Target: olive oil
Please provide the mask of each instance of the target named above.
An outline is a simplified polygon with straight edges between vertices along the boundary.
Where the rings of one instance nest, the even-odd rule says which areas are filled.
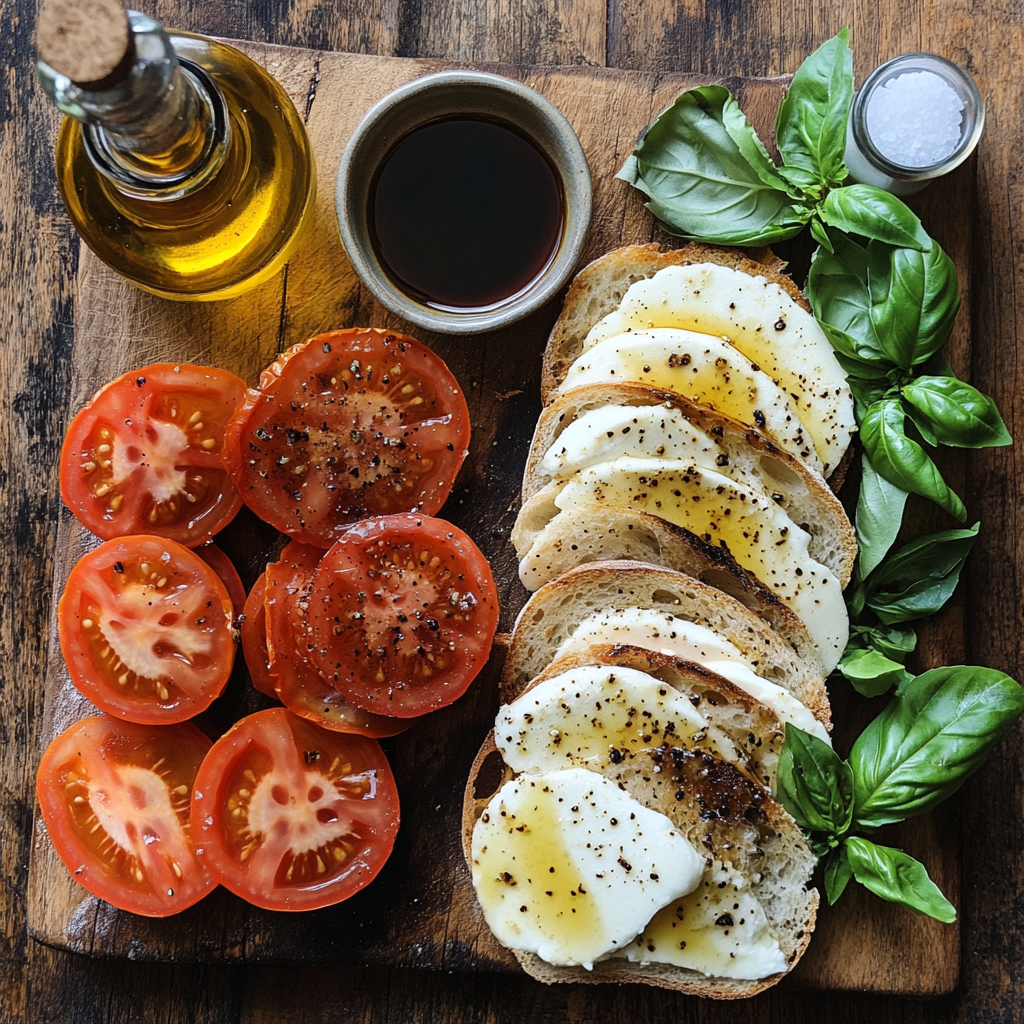
[[[251,59],[227,44],[182,32],[166,32],[155,26],[177,57],[179,79],[167,92],[181,91],[180,74],[200,99],[161,118],[159,107],[145,111],[128,127],[92,118],[90,124],[66,117],[58,139],[56,160],[58,179],[68,211],[82,239],[103,261],[144,290],[169,299],[200,300],[231,298],[267,280],[285,266],[313,212],[315,169],[305,128],[290,99],[278,83]],[[133,30],[154,25],[148,18],[129,12]],[[131,134],[149,135],[148,145],[137,145]],[[180,107],[180,97],[169,96]]]
[[[556,255],[563,236],[565,198],[561,179],[545,154],[533,142],[506,122],[466,115],[437,120],[418,127],[399,140],[384,159],[372,185],[369,214],[374,250],[384,270],[399,289],[425,305],[444,310],[463,311],[497,308],[521,294],[543,273]]]

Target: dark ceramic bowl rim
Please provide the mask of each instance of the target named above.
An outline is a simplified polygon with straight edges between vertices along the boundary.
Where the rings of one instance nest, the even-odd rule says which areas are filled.
[[[592,202],[590,173],[582,147],[568,120],[551,101],[519,82],[490,73],[456,70],[432,74],[405,83],[378,101],[363,117],[345,147],[337,176],[336,207],[342,242],[361,280],[384,307],[418,326],[441,333],[470,334],[496,330],[520,320],[551,300],[569,279],[579,259],[590,222]],[[395,141],[420,124],[455,113],[490,113],[494,104],[493,115],[524,131],[547,154],[562,179],[565,195],[565,224],[561,245],[548,267],[525,292],[496,308],[453,313],[424,305],[396,288],[380,265],[371,243],[367,213],[370,180]],[[438,92],[437,110],[403,122],[393,138],[388,135],[388,125],[402,120],[413,105],[421,105],[425,93]],[[450,104],[456,89],[480,98],[464,107]],[[542,140],[521,119],[536,118],[548,138]]]

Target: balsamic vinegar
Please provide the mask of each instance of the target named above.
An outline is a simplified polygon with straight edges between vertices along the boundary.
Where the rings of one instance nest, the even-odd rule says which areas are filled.
[[[382,267],[397,287],[414,299],[439,309],[479,310],[498,307],[524,291],[541,275],[558,252],[564,225],[564,188],[548,157],[528,138],[506,122],[461,114],[422,125],[401,138],[384,159],[371,187],[369,217],[374,249]]]

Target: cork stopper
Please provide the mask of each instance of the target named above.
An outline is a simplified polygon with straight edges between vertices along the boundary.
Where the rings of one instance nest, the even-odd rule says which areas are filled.
[[[127,15],[119,0],[43,0],[37,24],[37,45],[40,58],[56,71],[80,85],[112,84],[130,66],[133,49]]]

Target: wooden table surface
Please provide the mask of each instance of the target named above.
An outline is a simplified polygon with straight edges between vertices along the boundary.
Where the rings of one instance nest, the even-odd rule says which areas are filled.
[[[31,42],[36,6],[26,0],[0,0],[5,71],[0,110],[0,376],[5,414],[0,421],[0,493],[6,538],[0,560],[0,1022],[215,1024],[368,1021],[635,1022],[653,1020],[717,1022],[1007,1022],[1024,1019],[1024,779],[1020,731],[1010,735],[980,774],[968,783],[962,803],[962,983],[955,995],[933,1002],[801,992],[786,984],[741,1004],[708,1004],[642,988],[545,988],[525,979],[412,971],[167,966],[91,960],[37,946],[25,934],[25,900],[55,527],[60,508],[55,465],[66,420],[78,245],[60,203],[51,167],[58,117],[36,85]],[[988,121],[976,163],[979,214],[972,286],[973,382],[995,396],[1011,431],[1017,433],[1024,378],[1015,350],[1024,333],[1024,295],[1018,311],[1018,273],[1024,265],[1024,179],[1019,180],[1024,72],[1024,4],[1016,0],[888,0],[823,3],[810,0],[321,0],[150,0],[136,5],[170,25],[211,34],[354,52],[529,64],[578,64],[727,75],[792,73],[806,54],[845,24],[851,25],[858,81],[885,58],[924,49],[950,57],[973,72],[988,102]],[[1019,565],[1024,570],[1024,551],[1014,529],[1020,494],[1013,450],[972,454],[964,497],[985,526],[966,573],[968,660],[1023,675]]]

